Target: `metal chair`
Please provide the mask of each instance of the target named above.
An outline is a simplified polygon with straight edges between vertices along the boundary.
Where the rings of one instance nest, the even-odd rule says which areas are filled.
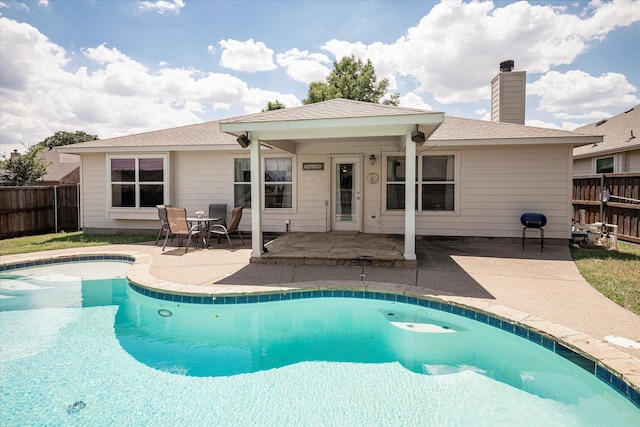
[[[226,212],[227,204],[209,204],[209,218],[220,218],[220,220],[212,221],[208,222],[208,229],[213,225],[221,225],[225,227],[227,226],[226,219]],[[221,235],[217,236],[218,244],[220,243]]]
[[[234,232],[238,234],[241,240],[243,245],[245,244],[241,233],[238,228],[239,223],[242,215],[243,207],[237,207],[232,210],[230,223],[228,227],[220,224],[213,224],[209,227],[208,234],[215,234],[219,236],[225,235],[232,249],[233,247],[229,234]]]
[[[182,208],[165,208],[167,215],[167,221],[169,232],[166,234],[162,251],[164,251],[166,246],[169,234],[177,235],[179,239],[179,247],[182,247],[182,240],[185,236],[188,237],[187,243],[185,247],[185,253],[187,253],[193,236],[201,235],[201,232],[197,225],[189,226],[186,213],[186,209]],[[203,236],[203,245],[207,244]]]
[[[161,236],[162,232],[169,233],[167,218],[166,208],[171,207],[173,206],[168,204],[166,205],[157,205],[158,213],[159,218],[161,223],[161,227],[158,233],[157,239],[156,240],[153,246],[157,246],[157,244]]]

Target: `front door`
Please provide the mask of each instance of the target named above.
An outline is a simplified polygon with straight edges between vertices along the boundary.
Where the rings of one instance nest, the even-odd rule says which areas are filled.
[[[359,157],[352,156],[350,157],[336,157],[332,159],[332,216],[331,229],[338,231],[352,231],[356,232],[361,230],[362,203],[361,186],[361,161]]]

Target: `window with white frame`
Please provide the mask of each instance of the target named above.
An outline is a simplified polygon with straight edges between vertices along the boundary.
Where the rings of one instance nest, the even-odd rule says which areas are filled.
[[[421,188],[420,194],[421,198],[419,205],[422,211],[454,211],[455,207],[455,155],[423,155],[421,165],[421,179],[418,184]]]
[[[250,162],[250,158],[236,158],[234,161],[234,206],[237,207],[251,208],[251,183]]]
[[[111,206],[115,208],[132,208],[136,209],[150,207],[154,207],[159,204],[164,204],[165,190],[167,188],[166,155],[155,155],[141,156],[113,156],[109,158],[111,198]]]
[[[456,157],[452,154],[429,154],[417,156],[417,168],[416,197],[418,211],[455,211],[456,179]],[[386,210],[405,210],[405,172],[406,160],[404,156],[388,156],[386,164]]]
[[[264,189],[265,193],[265,203],[264,207],[267,209],[292,208],[293,178],[292,158],[264,158],[264,169],[265,185]]]
[[[614,157],[602,157],[604,158],[600,158],[596,159],[596,173],[613,173],[614,171]]]
[[[267,209],[280,209],[293,207],[293,162],[292,158],[264,158],[264,207]],[[235,206],[251,207],[251,184],[250,159],[246,158],[236,158],[234,161],[234,200]]]

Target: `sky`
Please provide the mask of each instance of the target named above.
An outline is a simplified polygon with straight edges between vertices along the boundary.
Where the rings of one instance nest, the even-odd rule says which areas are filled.
[[[257,112],[276,99],[288,107],[301,106],[312,81],[324,81],[338,60],[351,55],[373,63],[378,79],[388,78],[390,93],[399,93],[401,106],[444,112],[448,116],[488,120],[490,115],[490,83],[504,60],[515,60],[515,71],[527,71],[526,125],[569,130],[620,113],[640,103],[640,0],[592,1],[516,1],[472,2],[457,0],[335,1],[75,0],[0,1],[0,158],[17,148],[21,152],[59,131],[84,131],[102,139],[232,117]]]

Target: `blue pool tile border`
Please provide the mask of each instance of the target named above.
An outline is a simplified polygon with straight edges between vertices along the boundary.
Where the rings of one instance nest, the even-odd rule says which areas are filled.
[[[106,261],[122,261],[131,263],[135,263],[135,257],[124,255],[108,255],[99,254],[95,255],[76,255],[30,261],[19,262],[0,265],[0,272],[9,271],[19,269],[44,266],[58,263],[75,262]]]
[[[521,325],[504,320],[486,313],[476,311],[472,309],[429,299],[376,291],[340,290],[312,290],[232,296],[192,296],[166,293],[148,289],[129,282],[131,289],[145,296],[161,300],[179,303],[210,304],[221,305],[244,304],[317,298],[347,298],[380,300],[403,303],[432,309],[465,317],[497,328],[528,340],[545,348],[581,367],[601,380],[620,393],[640,409],[640,393],[627,383],[605,367],[568,348],[555,340]]]

